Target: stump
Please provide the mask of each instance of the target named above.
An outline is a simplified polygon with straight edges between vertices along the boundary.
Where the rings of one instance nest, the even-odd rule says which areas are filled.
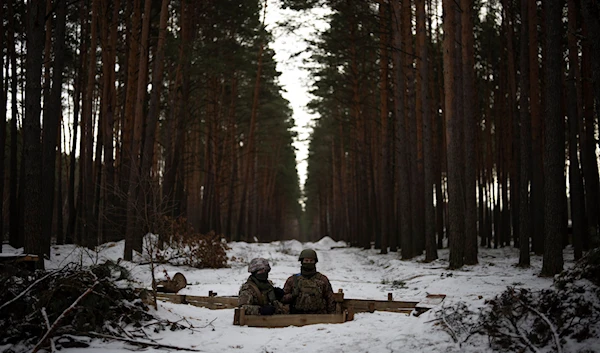
[[[163,280],[157,282],[157,289],[156,287],[157,292],[168,293],[176,293],[187,286],[187,280],[183,274],[179,272],[177,272],[172,279]]]

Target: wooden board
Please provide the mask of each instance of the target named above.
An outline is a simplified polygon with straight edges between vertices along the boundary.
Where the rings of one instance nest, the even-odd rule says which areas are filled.
[[[276,328],[292,326],[302,326],[316,324],[330,324],[343,323],[350,320],[347,310],[339,314],[300,314],[278,315],[265,316],[259,315],[245,315],[244,309],[236,307],[234,315],[234,325],[254,327],[261,327]]]
[[[236,308],[238,305],[238,297],[228,297],[206,296],[197,296],[176,294],[164,293],[157,293],[157,299],[172,302],[178,304],[188,304],[200,307],[205,307],[211,309],[227,309]]]
[[[39,257],[37,255],[25,254],[12,254],[0,253],[0,264],[7,264],[27,269],[33,271],[35,270],[37,261],[39,261]]]
[[[380,300],[358,299],[345,299],[343,303],[343,308],[348,308],[352,307],[355,313],[365,312],[384,311],[403,313],[410,314],[419,302],[415,301],[388,301]]]
[[[410,314],[414,312],[418,315],[440,304],[444,299],[446,295],[442,294],[430,294],[424,299],[420,301],[405,301],[383,300],[359,299],[343,299],[343,293],[333,293],[335,294],[339,313],[351,311],[353,313],[383,311]],[[230,309],[238,307],[238,298],[234,296],[225,297],[212,295],[206,296],[198,296],[163,293],[157,293],[157,299],[180,304],[188,304],[200,307],[205,307],[211,309]],[[391,294],[387,297],[391,299]],[[300,315],[304,317],[307,315]]]
[[[14,263],[32,261],[39,261],[39,257],[37,255],[23,254],[1,254],[0,258],[0,262],[9,263]]]
[[[416,316],[418,316],[424,312],[429,310],[434,307],[442,303],[446,296],[445,294],[428,294],[426,298],[422,300],[415,306]]]

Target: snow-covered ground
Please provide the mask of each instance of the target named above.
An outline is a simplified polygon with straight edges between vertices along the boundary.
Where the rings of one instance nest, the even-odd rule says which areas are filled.
[[[156,315],[169,320],[184,322],[195,330],[164,331],[152,334],[152,338],[161,344],[196,349],[205,352],[286,352],[491,352],[487,339],[480,336],[472,336],[466,344],[458,345],[441,327],[435,315],[435,310],[463,300],[472,311],[477,311],[485,302],[505,290],[507,286],[524,287],[536,290],[551,287],[552,279],[539,277],[542,263],[541,257],[533,256],[531,269],[521,269],[515,266],[518,260],[518,248],[480,249],[478,265],[452,271],[448,270],[448,250],[439,250],[440,259],[431,263],[422,263],[423,257],[403,262],[397,252],[381,256],[378,251],[346,247],[345,242],[337,242],[327,237],[315,243],[301,243],[297,241],[281,241],[265,244],[238,242],[230,243],[228,268],[216,269],[202,269],[159,265],[155,272],[159,278],[164,276],[164,270],[171,275],[179,271],[187,277],[188,285],[179,294],[206,295],[211,290],[222,296],[237,295],[240,285],[247,279],[247,264],[252,258],[263,257],[269,260],[272,268],[269,279],[282,288],[287,277],[299,271],[298,255],[303,248],[312,248],[317,251],[319,259],[317,270],[329,277],[335,292],[342,288],[346,298],[386,300],[388,293],[392,293],[394,300],[421,300],[428,294],[447,294],[442,304],[418,317],[390,312],[358,313],[352,321],[341,324],[322,324],[299,327],[275,328],[255,328],[233,325],[233,309],[213,310],[186,305],[160,302]],[[52,260],[46,260],[46,269],[59,268],[70,262],[85,264],[101,263],[108,259],[115,261],[123,256],[123,242],[101,245],[96,253],[69,245],[52,247]],[[107,352],[124,353],[136,348],[122,342],[106,342],[99,340],[92,340],[89,348],[62,349],[61,352],[80,352],[84,353]],[[150,266],[121,261],[141,287],[150,285]],[[572,266],[572,252],[568,248],[565,252],[566,267]],[[148,348],[144,352],[165,352],[169,350]]]

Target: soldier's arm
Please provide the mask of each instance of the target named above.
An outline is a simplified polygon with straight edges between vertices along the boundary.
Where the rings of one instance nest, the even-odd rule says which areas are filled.
[[[281,300],[282,303],[288,304],[292,303],[293,299],[293,289],[294,283],[293,276],[290,276],[287,280],[284,286],[283,290],[284,294]]]
[[[330,313],[335,313],[336,309],[336,305],[331,284],[326,276],[322,276],[324,277],[324,289],[323,287],[324,296],[327,308],[327,313],[332,314]]]
[[[253,290],[248,285],[244,284],[241,288],[239,293],[238,300],[238,307],[245,309],[245,315],[259,315],[259,310],[260,306],[257,305],[258,301]]]

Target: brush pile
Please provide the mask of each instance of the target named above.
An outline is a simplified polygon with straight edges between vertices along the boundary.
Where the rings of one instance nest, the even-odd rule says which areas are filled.
[[[593,249],[572,268],[555,277],[553,288],[537,291],[524,288],[509,287],[502,293],[486,303],[487,305],[477,314],[470,310],[462,303],[440,310],[436,314],[443,327],[457,343],[462,344],[474,335],[479,334],[488,337],[492,350],[506,352],[570,352],[587,353],[596,352],[597,347],[593,347],[596,338],[600,336],[600,249]]]
[[[109,261],[101,265],[84,268],[71,264],[59,270],[48,272],[41,271],[31,272],[13,266],[0,266],[0,326],[0,346],[9,347],[6,353],[13,353],[29,351],[34,352],[41,350],[54,351],[63,347],[86,347],[91,337],[98,337],[135,341],[146,337],[145,330],[161,330],[169,326],[168,322],[157,320],[135,291],[127,285],[128,270]],[[169,327],[174,330],[179,327]]]

